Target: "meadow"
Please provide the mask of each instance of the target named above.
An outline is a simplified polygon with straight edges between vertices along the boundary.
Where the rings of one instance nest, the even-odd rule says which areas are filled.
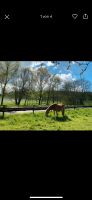
[[[21,113],[23,114],[17,113],[5,113],[5,116],[3,120],[2,117],[2,113],[0,113],[0,130],[44,130],[58,130],[56,131],[65,130],[92,130],[92,108],[79,108],[75,109],[66,109],[64,119],[59,111],[58,116],[59,117],[55,117],[53,113],[54,112],[50,112],[48,117],[45,116],[45,111],[43,112],[35,112],[34,114],[32,113]]]

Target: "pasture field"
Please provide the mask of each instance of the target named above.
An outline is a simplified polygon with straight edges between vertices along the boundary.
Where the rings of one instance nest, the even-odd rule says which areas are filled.
[[[75,109],[66,109],[64,118],[62,117],[61,112],[58,113],[58,117],[55,117],[53,113],[54,112],[50,112],[48,117],[45,116],[45,111],[43,112],[35,112],[34,114],[32,113],[21,113],[23,114],[17,113],[5,113],[5,116],[3,120],[2,117],[2,113],[0,113],[0,130],[44,130],[58,130],[56,131],[63,130],[92,130],[92,108],[79,108]]]

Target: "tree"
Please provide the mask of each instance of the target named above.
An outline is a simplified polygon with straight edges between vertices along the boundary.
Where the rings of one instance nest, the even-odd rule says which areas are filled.
[[[42,67],[45,65],[41,64],[41,66],[37,69],[35,79],[36,77],[36,88],[38,92],[39,98],[39,106],[41,104],[42,100],[43,92],[46,87],[47,82],[48,84],[48,80],[50,76],[50,75],[46,67]]]
[[[73,88],[73,82],[71,81],[66,81],[63,83],[62,90],[62,97],[66,104],[73,104],[73,95],[72,94],[74,89]]]
[[[1,105],[3,105],[3,102],[4,100],[6,87],[7,85],[15,75],[16,74],[19,67],[19,62],[7,61],[1,61],[0,64],[0,80],[1,94]]]
[[[86,80],[83,78],[82,78],[78,81],[80,82],[81,90],[81,99],[80,97],[81,101],[81,103],[82,105],[85,99],[86,99],[86,95],[87,93],[90,89],[91,84],[90,81]]]
[[[66,92],[69,92],[73,90],[73,82],[71,81],[66,81],[63,86],[63,90]]]
[[[32,80],[33,76],[31,75],[33,75],[31,70],[28,68],[20,68],[20,69],[17,74],[17,75],[13,81],[15,96],[15,103],[16,105],[20,105],[21,100],[22,100],[24,97],[26,101],[27,101],[30,91],[32,87]]]
[[[74,80],[69,82],[65,82],[64,87],[63,85],[63,89],[66,94],[68,101],[69,105],[70,104],[70,100],[71,101],[73,105],[79,104],[83,104],[83,100],[84,102],[86,92],[89,91],[90,86],[90,82],[84,79],[76,79],[78,80]]]
[[[89,82],[91,81],[85,80],[83,77],[81,80],[80,78],[80,83],[82,91],[82,92],[86,92],[90,90],[91,83]]]
[[[51,90],[53,81],[53,75],[50,75],[50,76],[48,80],[47,93],[46,92],[47,96],[47,103],[46,104],[48,105],[50,101]]]
[[[58,104],[58,94],[57,95],[55,99],[55,92],[57,91],[58,92],[60,83],[61,83],[61,80],[59,76],[54,76],[52,80],[52,88],[51,86],[52,95],[53,103],[54,103],[56,99]]]
[[[84,73],[87,69],[90,63],[89,61],[83,61],[85,62],[79,61],[66,61],[66,62],[65,66],[67,70],[71,69],[71,67],[74,63],[75,64],[79,67],[80,71],[80,75],[83,75]],[[60,66],[60,65],[62,61],[51,61],[52,63],[58,66]]]

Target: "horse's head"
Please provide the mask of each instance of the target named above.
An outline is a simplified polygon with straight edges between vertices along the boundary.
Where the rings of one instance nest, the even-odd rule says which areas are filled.
[[[49,111],[50,110],[46,109],[45,115],[48,116]]]

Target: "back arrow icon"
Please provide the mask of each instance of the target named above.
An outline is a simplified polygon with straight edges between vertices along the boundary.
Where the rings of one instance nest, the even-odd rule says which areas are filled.
[[[72,14],[72,16],[75,20],[78,16],[78,14]]]

